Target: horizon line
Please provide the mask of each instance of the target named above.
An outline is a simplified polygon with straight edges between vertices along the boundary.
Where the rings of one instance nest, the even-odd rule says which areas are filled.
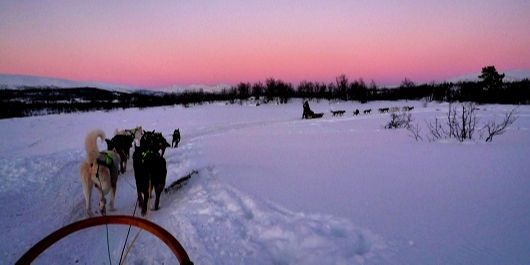
[[[225,87],[231,87],[236,86],[242,83],[248,83],[252,84],[263,83],[270,79],[281,81],[295,86],[299,85],[303,82],[323,83],[325,84],[334,83],[337,78],[344,75],[350,82],[363,80],[365,83],[369,84],[373,82],[378,86],[388,87],[399,86],[403,81],[408,80],[418,84],[441,83],[447,82],[472,81],[469,79],[477,79],[480,74],[480,70],[475,72],[470,72],[457,75],[441,80],[434,79],[422,81],[418,81],[408,77],[404,76],[399,83],[391,83],[379,82],[373,79],[366,79],[363,77],[353,77],[344,73],[338,74],[328,80],[315,80],[308,78],[293,81],[271,76],[262,79],[250,81],[238,81],[233,83],[225,82],[210,83],[208,82],[201,83],[201,82],[185,84],[179,84],[175,83],[171,84],[158,86],[129,84],[110,81],[88,80],[70,79],[66,77],[56,76],[37,75],[22,73],[4,73],[0,72],[0,75],[9,76],[15,76],[25,78],[53,79],[60,82],[68,82],[85,83],[90,86],[110,86],[124,88],[153,90],[166,89],[177,89],[200,88],[202,86],[206,88]],[[514,68],[502,71],[497,69],[499,73],[516,72],[521,72],[527,76],[514,78],[520,78],[519,80],[530,79],[530,69]],[[6,85],[6,83],[0,83],[0,85]],[[25,86],[21,84],[17,86]]]

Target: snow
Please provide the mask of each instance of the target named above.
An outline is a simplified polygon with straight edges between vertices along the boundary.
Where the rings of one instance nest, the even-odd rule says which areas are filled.
[[[2,135],[0,142],[0,219],[5,239],[0,242],[0,261],[11,265],[33,244],[58,228],[84,217],[84,201],[79,180],[79,164],[85,155],[83,144],[86,133],[93,128],[102,128],[110,137],[116,128],[131,128],[141,125],[146,129],[162,131],[169,141],[173,129],[180,128],[183,140],[177,149],[168,149],[165,156],[168,163],[168,184],[193,171],[198,171],[183,188],[162,195],[160,211],[150,211],[147,218],[170,231],[183,244],[194,264],[529,264],[530,260],[530,168],[528,161],[530,149],[530,106],[517,107],[518,120],[505,134],[488,143],[477,141],[462,143],[451,141],[417,142],[404,130],[383,130],[390,116],[373,112],[379,107],[414,105],[413,117],[420,125],[436,116],[443,118],[448,104],[410,101],[357,103],[320,101],[310,103],[313,110],[326,113],[323,119],[301,120],[301,102],[296,100],[286,105],[227,105],[220,103],[185,108],[178,106],[41,116],[0,120]],[[37,264],[103,264],[108,263],[105,227],[97,227],[73,234],[56,244],[37,259]],[[127,258],[127,264],[173,264],[178,262],[161,241],[142,231]],[[136,195],[132,165],[129,160],[128,171],[119,179],[115,214],[133,214]],[[113,264],[117,264],[128,226],[109,226],[110,246]],[[479,120],[499,119],[515,106],[497,105],[482,105],[479,111]],[[372,108],[372,114],[353,117],[351,112],[357,108],[361,110]],[[331,117],[329,109],[347,109],[345,117]],[[133,228],[129,241],[139,231]]]

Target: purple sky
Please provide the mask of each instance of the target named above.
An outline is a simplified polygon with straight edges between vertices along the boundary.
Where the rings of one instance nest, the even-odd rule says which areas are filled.
[[[0,1],[0,73],[39,75],[86,81],[109,82],[148,87],[161,87],[173,85],[236,83],[240,81],[256,81],[274,77],[296,83],[302,80],[330,81],[340,74],[386,84],[398,83],[406,77],[418,82],[438,80],[478,71],[485,65],[494,65],[501,71],[516,69],[530,69],[530,1],[430,1],[241,1],[23,1]]]

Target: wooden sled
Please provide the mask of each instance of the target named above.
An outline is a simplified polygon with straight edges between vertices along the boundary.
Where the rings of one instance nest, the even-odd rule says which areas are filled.
[[[193,264],[181,244],[174,238],[172,234],[160,226],[145,219],[131,216],[115,215],[103,216],[90,218],[75,222],[60,229],[47,236],[32,247],[15,263],[18,265],[29,264],[43,252],[55,243],[68,235],[86,228],[107,224],[112,224],[131,225],[142,229],[157,237],[166,244],[176,257],[181,265],[191,265]]]
[[[302,116],[302,119],[309,119],[322,118],[324,114],[325,113],[315,113],[311,111],[306,113],[305,112]]]
[[[318,118],[322,118],[324,114],[325,113],[314,113],[311,118],[313,119]]]

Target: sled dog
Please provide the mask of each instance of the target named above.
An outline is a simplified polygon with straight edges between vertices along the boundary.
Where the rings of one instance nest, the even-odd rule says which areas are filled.
[[[108,147],[107,149],[111,151],[113,150],[119,154],[120,158],[120,170],[122,174],[125,173],[126,169],[127,161],[130,155],[130,150],[132,146],[134,139],[134,135],[117,134],[111,139],[105,139]]]
[[[138,204],[141,209],[141,215],[145,216],[147,209],[149,198],[154,187],[156,196],[153,210],[158,210],[161,194],[165,186],[167,171],[166,161],[160,152],[162,146],[166,147],[167,143],[160,133],[156,133],[154,132],[147,132],[143,135],[139,146],[135,146],[135,150],[133,154],[133,164],[137,190],[138,200]]]
[[[144,132],[142,126],[137,126],[136,128],[132,129],[121,129],[123,130],[116,129],[114,135],[128,135],[133,137],[135,142],[138,144]]]
[[[173,149],[173,147],[177,148],[179,143],[181,139],[180,131],[181,130],[178,129],[174,130],[172,137],[172,142],[171,146]]]
[[[98,150],[97,141],[98,137],[102,142],[105,138],[105,133],[99,129],[95,129],[88,133],[85,139],[85,148],[87,156],[80,166],[80,175],[85,201],[86,214],[91,217],[93,214],[91,210],[91,202],[92,186],[96,187],[97,192],[99,195],[99,209],[102,214],[106,214],[106,202],[105,195],[110,192],[110,200],[109,207],[111,211],[114,210],[114,204],[120,159],[119,155],[114,151],[107,151],[101,152]]]
[[[335,111],[331,110],[330,111],[332,114],[332,116],[342,116],[345,112],[345,110],[339,110]]]

